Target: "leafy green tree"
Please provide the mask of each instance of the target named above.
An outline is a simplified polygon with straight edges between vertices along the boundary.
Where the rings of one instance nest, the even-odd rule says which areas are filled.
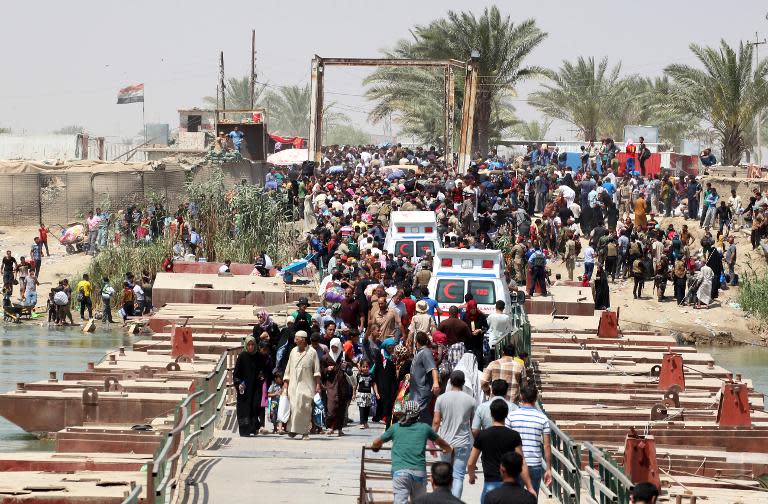
[[[536,140],[545,140],[553,121],[546,119],[539,121],[533,120],[522,122],[514,127],[513,130],[516,136],[523,140],[535,141]]]
[[[548,71],[549,82],[543,84],[544,90],[532,93],[529,99],[530,103],[548,116],[568,122],[581,130],[585,141],[596,140],[601,127],[606,124],[606,119],[615,112],[616,106],[626,99],[626,82],[620,79],[621,63],[609,68],[607,57],[597,63],[593,57],[585,58],[581,56],[573,63],[565,60],[557,72]]]
[[[0,134],[11,134],[12,132],[11,128],[7,127],[0,127]]]
[[[324,133],[323,145],[367,145],[371,143],[371,135],[361,129],[350,124],[337,124],[332,126]]]
[[[239,109],[246,110],[251,108],[250,101],[250,79],[247,75],[241,78],[231,77],[225,80],[225,100],[227,109]],[[202,99],[206,105],[213,108],[222,107],[219,98],[214,96],[207,96]],[[266,84],[257,84],[255,86],[255,103],[258,103],[266,88]]]
[[[741,42],[736,50],[721,39],[720,47],[703,47],[693,43],[689,47],[704,68],[681,64],[671,64],[664,69],[672,81],[669,104],[677,113],[688,114],[709,125],[717,131],[722,149],[722,163],[730,165],[738,164],[742,155],[750,146],[749,130],[754,128],[756,113],[768,107],[768,60],[764,59],[754,66],[752,46]]]
[[[507,99],[514,94],[515,87],[521,82],[544,73],[542,68],[524,65],[526,57],[544,40],[547,34],[538,28],[532,19],[515,24],[509,16],[503,16],[496,6],[485,9],[479,17],[470,12],[449,11],[445,18],[435,20],[427,25],[417,25],[411,31],[414,40],[399,40],[393,49],[385,52],[385,57],[406,58],[453,59],[467,61],[474,50],[479,51],[479,82],[476,100],[473,143],[475,149],[486,151],[492,138],[501,136],[503,130],[515,124],[509,109]],[[399,118],[404,133],[414,135],[426,143],[443,143],[444,78],[441,70],[418,68],[382,67],[373,72],[364,82],[369,86],[366,96],[377,104],[369,116],[375,123],[392,114]],[[463,96],[457,93],[455,117],[459,125]],[[457,88],[463,86],[463,75],[456,75]]]
[[[269,91],[261,103],[268,110],[270,129],[285,136],[300,136],[306,139],[309,134],[311,95],[311,89],[308,83],[304,85],[282,86],[276,91]],[[325,105],[323,109],[323,130],[326,134],[334,126],[349,119],[345,114],[332,110],[336,103],[332,102]]]

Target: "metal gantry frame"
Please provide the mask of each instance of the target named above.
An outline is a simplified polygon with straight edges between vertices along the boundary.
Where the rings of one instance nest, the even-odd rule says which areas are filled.
[[[380,58],[325,58],[315,55],[312,61],[311,80],[311,98],[309,148],[309,159],[319,163],[321,159],[323,110],[324,104],[324,84],[325,66],[356,66],[377,67],[381,66],[402,67],[431,67],[444,69],[444,125],[445,143],[444,148],[446,163],[452,163],[455,108],[454,69],[459,68],[465,70],[464,96],[458,160],[458,169],[460,173],[465,173],[470,163],[479,65],[476,58],[465,62],[451,59],[443,60]]]

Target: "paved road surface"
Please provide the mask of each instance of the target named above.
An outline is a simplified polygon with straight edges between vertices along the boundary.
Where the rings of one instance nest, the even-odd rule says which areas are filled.
[[[198,458],[189,463],[191,468],[179,502],[186,504],[225,503],[229,504],[263,502],[271,504],[288,503],[334,504],[356,503],[358,498],[361,448],[382,432],[383,426],[372,424],[370,430],[361,430],[354,424],[345,429],[348,435],[341,438],[316,435],[307,441],[270,434],[253,438],[242,438],[237,435],[233,414],[224,430],[217,432],[218,438],[209,450],[201,451]],[[478,503],[482,486],[478,484],[471,486],[465,481],[464,502]],[[356,408],[350,408],[351,417],[357,418]]]

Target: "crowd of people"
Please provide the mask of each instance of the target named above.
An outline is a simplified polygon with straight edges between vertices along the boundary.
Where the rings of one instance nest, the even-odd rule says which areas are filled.
[[[667,284],[671,282],[676,302],[708,307],[721,289],[738,283],[734,229],[752,225],[752,247],[757,247],[766,232],[768,198],[757,191],[745,207],[734,191],[726,202],[710,184],[703,188],[694,176],[677,177],[665,171],[647,174],[645,142],[631,149],[638,163],[619,164],[615,142],[606,138],[600,148],[583,147],[580,167],[567,166],[567,158],[546,146],[529,146],[525,155],[507,163],[493,151],[475,157],[466,174],[458,174],[435,148],[407,148],[400,145],[324,148],[322,163],[271,170],[265,185],[297,207],[305,229],[308,256],[320,273],[322,306],[311,310],[308,299],[301,299],[285,324],[279,326],[266,311],[260,312],[252,337],[247,338],[234,370],[240,435],[249,436],[272,431],[306,439],[313,434],[343,436],[349,424],[348,406],[355,402],[361,430],[380,422],[388,428],[373,446],[393,442],[393,487],[397,503],[423,495],[426,487],[425,447],[429,441],[439,446],[448,465],[437,466],[444,482],[450,466],[450,493],[459,500],[465,480],[475,484],[477,460],[484,464],[483,502],[503,502],[519,488],[534,498],[542,482],[549,485],[549,422],[535,407],[538,393],[523,346],[508,338],[514,327],[503,300],[482,309],[470,293],[461,305],[442,311],[429,287],[434,258],[430,250],[413,257],[383,250],[391,211],[426,210],[435,212],[440,243],[447,248],[500,249],[505,255],[504,275],[510,290],[547,295],[553,265],[562,261],[568,280],[593,286],[596,309],[611,308],[609,282],[632,277],[634,297],[642,299],[645,282],[651,280],[657,300],[665,301]],[[160,205],[130,208],[110,215],[97,210],[87,218],[89,250],[94,253],[111,240],[153,240],[172,232],[180,248],[166,259],[163,269],[172,271],[174,256],[194,255],[203,239],[195,228],[196,208],[188,203],[171,214]],[[105,278],[97,288],[84,276],[73,292],[65,282],[51,292],[49,303],[67,302],[51,310],[53,323],[71,323],[73,298],[80,304],[81,319],[91,314],[94,292],[114,297],[116,291]],[[27,303],[34,304],[43,249],[42,230],[27,260],[16,261],[9,251],[3,261],[4,290],[20,282]],[[121,316],[145,313],[151,306],[151,275],[145,272],[140,281],[125,275]],[[660,224],[662,217],[687,217],[686,225]],[[272,261],[261,252],[256,267],[266,272]],[[704,236],[697,240],[690,228],[698,224]],[[104,303],[106,320],[111,320],[110,303]]]
[[[509,164],[492,152],[474,162],[463,176],[446,166],[439,150],[399,146],[325,148],[322,163],[271,171],[267,183],[270,189],[284,193],[299,208],[307,235],[308,256],[320,272],[323,305],[312,311],[304,299],[282,328],[263,312],[235,373],[241,436],[267,432],[267,412],[274,431],[307,438],[312,434],[344,435],[352,402],[358,407],[360,429],[378,421],[388,427],[373,447],[392,441],[394,502],[405,502],[426,492],[425,446],[437,445],[448,465],[437,466],[444,482],[450,466],[450,493],[459,500],[466,480],[473,484],[478,459],[484,464],[483,501],[497,502],[507,481],[535,496],[542,482],[550,484],[547,417],[536,410],[537,393],[526,354],[508,337],[513,327],[503,300],[485,314],[469,293],[462,304],[443,312],[428,287],[435,259],[429,250],[415,257],[385,251],[383,244],[392,210],[434,210],[441,242],[445,248],[501,249],[506,256],[505,275],[510,291],[527,287],[528,295],[547,294],[553,264],[562,260],[569,280],[593,286],[596,308],[610,308],[609,282],[632,277],[636,298],[642,298],[645,281],[652,281],[657,299],[665,300],[666,285],[671,282],[676,302],[708,307],[721,288],[737,283],[736,254],[732,231],[749,221],[759,220],[768,206],[756,201],[744,209],[735,193],[728,202],[719,202],[712,187],[702,188],[695,177],[675,177],[666,172],[643,175],[644,162],[631,171],[614,162],[616,148],[604,141],[605,170],[599,172],[585,155],[583,170],[565,166],[554,152],[546,157],[538,146]],[[697,241],[687,225],[659,224],[663,216],[697,217],[700,203],[705,217],[699,224],[704,236]],[[583,262],[583,273],[575,277],[576,262]],[[638,162],[647,149],[641,141]]]

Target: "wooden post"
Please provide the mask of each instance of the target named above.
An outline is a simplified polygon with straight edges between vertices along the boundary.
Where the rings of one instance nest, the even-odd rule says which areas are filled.
[[[472,158],[472,143],[474,120],[476,93],[477,95],[478,73],[479,66],[477,61],[472,60],[467,63],[464,91],[461,132],[461,139],[459,147],[458,174],[465,174]]]
[[[321,57],[315,55],[312,62],[311,77],[310,131],[309,138],[308,158],[320,164],[322,157],[321,149],[322,145],[322,132],[324,97],[324,63]]]
[[[220,81],[219,85],[221,92],[221,109],[226,111],[226,101],[225,97],[226,93],[225,83],[224,62],[223,50],[220,53]]]
[[[255,104],[255,86],[256,82],[255,63],[256,56],[255,47],[255,28],[252,32],[251,64],[250,85],[250,108],[254,110]]]

